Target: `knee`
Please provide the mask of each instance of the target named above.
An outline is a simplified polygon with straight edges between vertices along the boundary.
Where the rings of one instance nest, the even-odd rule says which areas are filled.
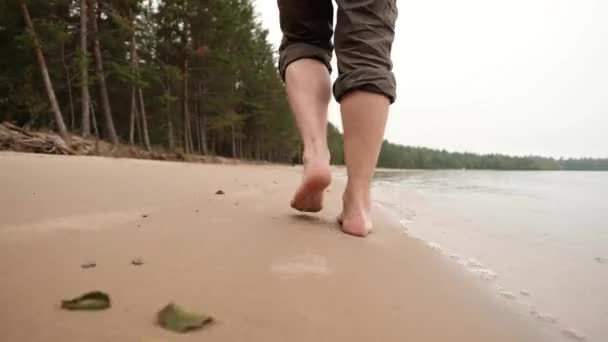
[[[282,44],[280,51],[279,62],[279,71],[283,80],[285,80],[287,67],[292,63],[296,61],[304,58],[317,60],[325,65],[325,66],[331,74],[331,64],[332,54],[331,49],[327,49],[314,44],[302,42],[295,42],[293,43]]]
[[[393,72],[386,68],[364,67],[360,67],[340,74],[333,87],[334,95],[337,102],[340,102],[343,97],[352,91],[359,90],[380,94],[386,96],[389,100],[391,104],[395,102],[396,98],[396,80]]]

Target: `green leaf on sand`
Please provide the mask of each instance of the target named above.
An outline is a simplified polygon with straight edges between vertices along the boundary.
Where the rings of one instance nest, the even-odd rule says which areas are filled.
[[[197,330],[202,328],[213,321],[213,317],[189,312],[172,303],[164,307],[157,315],[157,320],[158,324],[168,330],[183,333],[194,330]]]
[[[85,294],[79,297],[69,300],[63,300],[61,304],[61,308],[68,310],[104,310],[110,308],[110,297],[105,293],[98,291],[94,291]]]

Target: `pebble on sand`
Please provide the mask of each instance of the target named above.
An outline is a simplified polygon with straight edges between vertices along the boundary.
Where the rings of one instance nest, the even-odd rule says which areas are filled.
[[[139,266],[144,264],[143,260],[138,258],[136,258],[132,260],[131,263],[136,266]]]
[[[87,262],[83,264],[80,266],[84,269],[87,269],[96,267],[96,263],[94,262]]]
[[[149,216],[146,214],[142,214],[141,216],[142,218],[146,218]]]
[[[214,194],[219,195],[224,195],[225,193],[223,190],[219,190]]]
[[[520,289],[520,294],[524,296],[530,296],[530,295],[529,291],[528,291],[524,289],[522,289],[521,291]]]

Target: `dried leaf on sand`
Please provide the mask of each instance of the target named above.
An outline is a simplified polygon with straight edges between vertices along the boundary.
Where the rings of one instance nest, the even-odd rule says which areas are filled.
[[[186,311],[177,305],[170,303],[157,313],[157,320],[158,324],[168,330],[183,333],[200,329],[204,327],[213,321],[213,317]]]
[[[97,291],[93,291],[76,298],[68,300],[63,300],[61,304],[61,308],[68,310],[87,310],[91,311],[98,310],[104,310],[110,308],[111,304],[109,295],[103,292]]]

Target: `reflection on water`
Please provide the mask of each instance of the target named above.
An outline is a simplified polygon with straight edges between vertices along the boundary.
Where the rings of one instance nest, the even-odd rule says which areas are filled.
[[[577,338],[565,331],[574,330],[580,336],[584,334],[589,341],[608,341],[608,327],[603,322],[608,321],[608,264],[596,261],[608,257],[608,172],[539,172],[471,171],[457,170],[452,171],[381,171],[376,174],[374,193],[375,198],[398,213],[409,233],[423,239],[450,258],[494,284],[503,298],[515,302],[546,329],[556,331],[556,340]],[[477,264],[485,267],[472,267]]]

